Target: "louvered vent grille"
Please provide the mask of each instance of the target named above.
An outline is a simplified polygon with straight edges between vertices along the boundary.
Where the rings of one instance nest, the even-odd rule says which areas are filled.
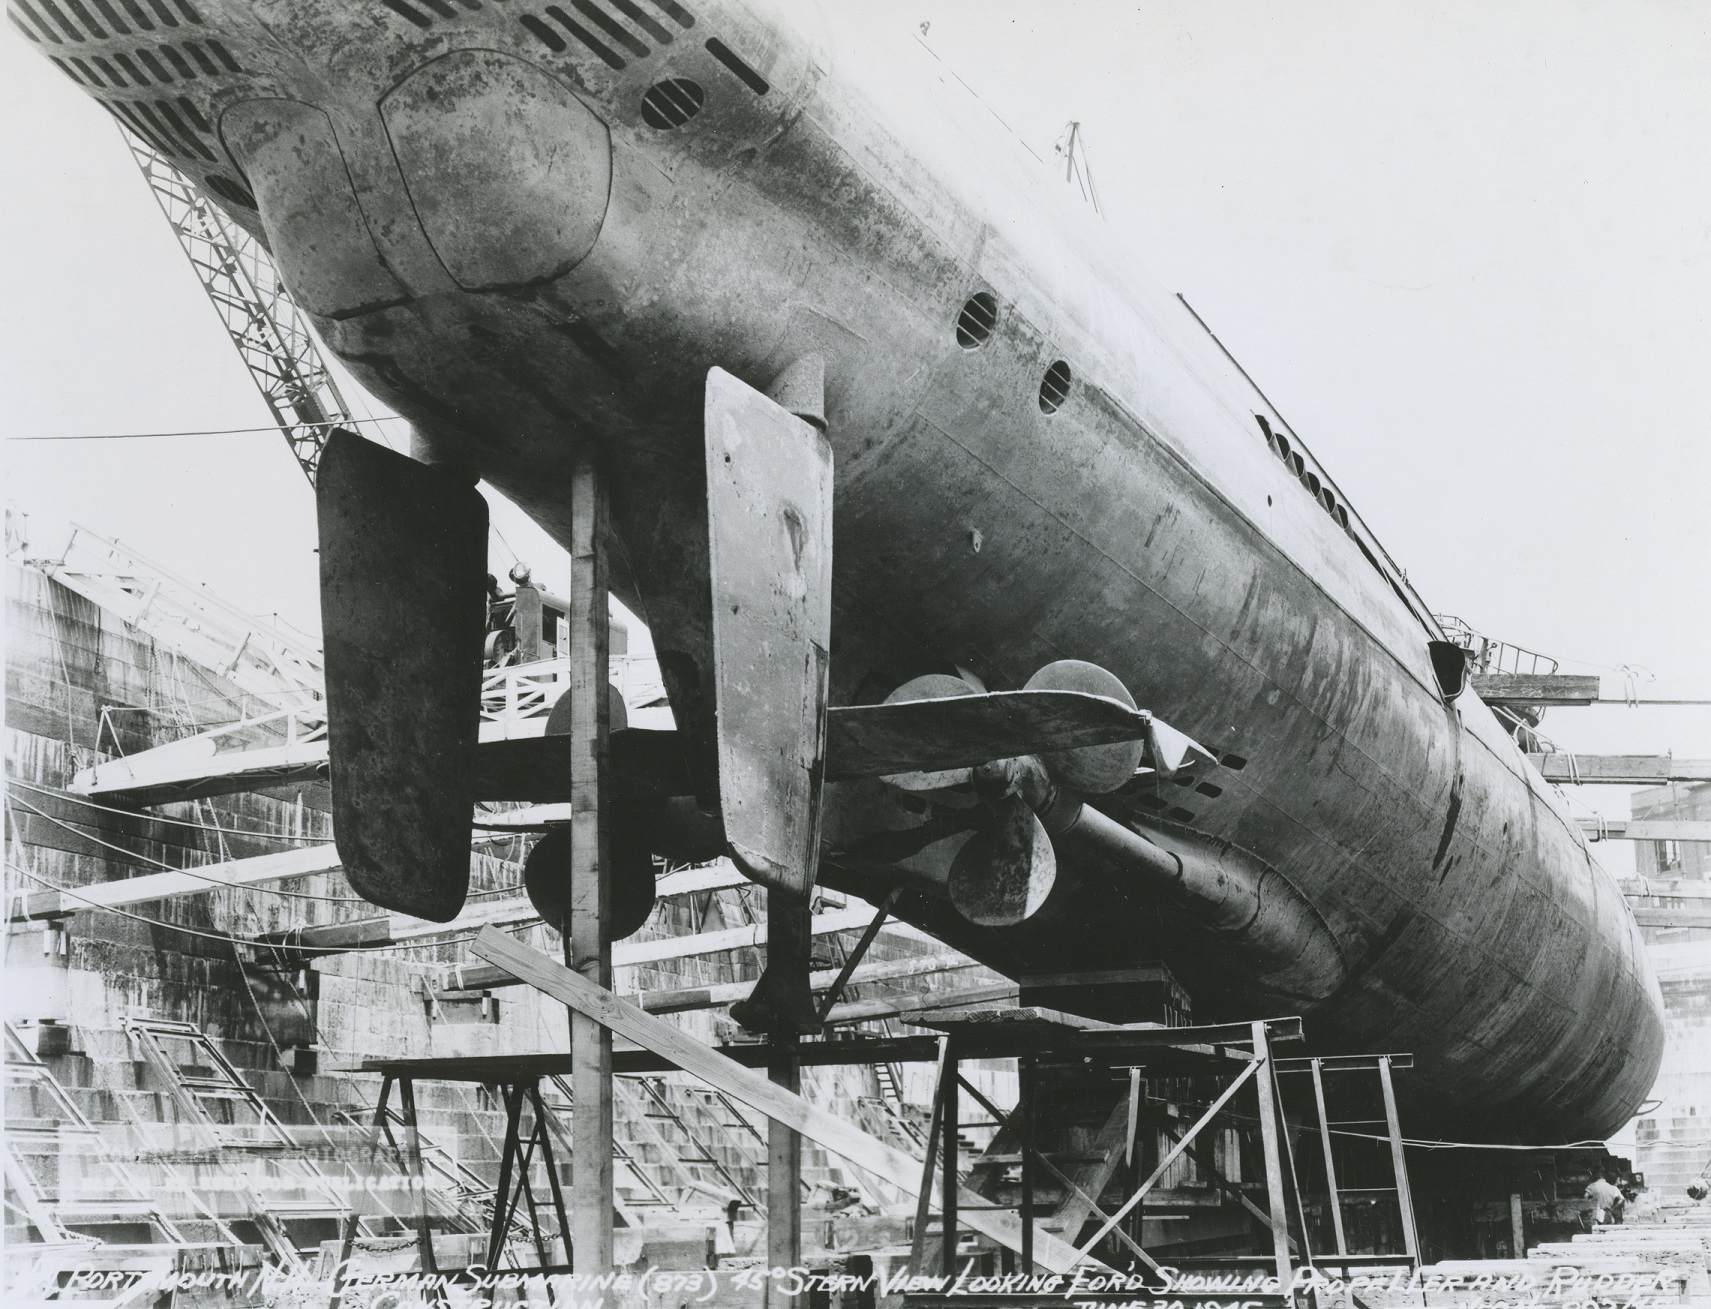
[[[649,88],[642,99],[642,118],[650,126],[660,131],[682,126],[699,113],[704,102],[704,92],[701,86],[692,80],[679,78],[660,82]]]
[[[997,317],[997,306],[994,296],[984,291],[975,294],[963,305],[956,324],[956,338],[960,346],[967,351],[976,349],[988,340],[995,326]]]
[[[1055,413],[1067,398],[1072,378],[1070,367],[1065,361],[1058,360],[1049,367],[1041,383],[1038,399],[1040,410],[1047,414]]]

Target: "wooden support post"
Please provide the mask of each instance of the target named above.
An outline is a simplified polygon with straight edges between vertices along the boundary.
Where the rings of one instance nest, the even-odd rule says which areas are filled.
[[[545,1133],[545,1124],[536,1117],[532,1123],[530,1136],[519,1162],[519,1187],[528,1208],[531,1233],[536,1252],[537,1267],[544,1267],[550,1262],[541,1227],[540,1216],[530,1176],[536,1146]],[[517,1090],[520,1105],[527,1095],[523,1086],[519,1085]]]
[[[941,1130],[944,1089],[950,1072],[948,1036],[940,1036],[939,1051],[929,1130],[925,1145],[920,1186],[918,1192],[910,1265],[910,1275],[923,1275],[926,1271],[927,1231],[930,1221],[933,1182],[937,1164],[938,1139]]]
[[[768,1188],[767,1211],[768,1259],[770,1268],[793,1268],[801,1265],[801,1137],[788,1123],[768,1117]],[[800,962],[802,976],[807,977],[807,956],[811,946],[807,900],[787,890],[767,889],[767,968],[774,971],[776,961],[791,960]],[[800,1092],[799,1036],[780,1023],[769,1033],[768,1078],[774,1085],[795,1095]],[[784,965],[778,964],[777,976],[785,975]]]
[[[1017,1113],[1019,1119],[1021,1191],[1020,1200],[1022,1231],[1021,1263],[1023,1275],[1032,1275],[1034,1269],[1033,1252],[1034,1230],[1034,1182],[1036,1139],[1035,1126],[1035,1062],[1031,1056],[1023,1056],[1018,1063],[1019,1091]]]
[[[520,1115],[522,1099],[520,1088],[502,1084],[500,1090],[506,1110],[506,1129],[501,1151],[499,1175],[495,1192],[492,1225],[489,1237],[486,1268],[496,1270],[503,1255],[510,1220],[509,1216],[512,1192],[512,1171],[519,1152]]]
[[[890,912],[907,887],[899,884],[881,901],[873,918],[846,959],[837,976],[823,998],[818,1013],[819,1023],[824,1024],[828,1016],[840,999],[853,974],[886,921]]]
[[[1420,1252],[1404,1148],[1401,1135],[1389,1056],[1380,1056],[1378,1066],[1385,1111],[1406,1253],[1418,1263]]]
[[[577,460],[572,477],[572,538],[569,613],[571,791],[573,810],[569,925],[565,935],[566,965],[590,982],[608,990],[612,984],[607,813],[609,637],[606,549],[607,521],[605,488],[591,454]],[[570,1015],[573,1107],[573,1228],[570,1257],[576,1272],[598,1276],[612,1269],[613,1256],[613,1099],[610,1031],[595,1020],[573,1009]]]
[[[1264,1022],[1254,1022],[1252,1026],[1254,1056],[1263,1062],[1256,1077],[1261,1135],[1268,1192],[1269,1220],[1273,1238],[1276,1273],[1282,1293],[1288,1295],[1292,1277],[1286,1204],[1283,1181],[1281,1152],[1279,1146],[1279,1128],[1268,1038]]]
[[[1345,1257],[1348,1251],[1335,1165],[1322,1074],[1322,1060],[1314,1057],[1311,1066],[1327,1182],[1329,1201],[1337,1254]]]
[[[1161,1160],[1145,1181],[1117,1211],[1105,1220],[1093,1237],[1078,1247],[1075,1253],[1078,1260],[1086,1256],[1134,1209],[1180,1155],[1212,1121],[1261,1066],[1257,1059],[1248,1064]]]
[[[1274,1060],[1268,1070],[1277,1106],[1285,1162],[1289,1174],[1290,1190],[1293,1197],[1300,1238],[1299,1246],[1291,1243],[1291,1253],[1301,1254],[1310,1267],[1313,1262],[1313,1255],[1305,1205],[1301,1188],[1300,1173],[1293,1148],[1293,1133],[1288,1120],[1281,1084],[1276,1075],[1276,1065]]]
[[[417,1231],[423,1274],[434,1274],[438,1272],[429,1220],[429,1200],[423,1166],[412,1077],[399,1078],[402,1123],[406,1134],[406,1159],[408,1164],[411,1189],[417,1192]],[[436,1301],[442,1298],[436,1293]]]
[[[333,1271],[332,1288],[328,1309],[340,1309],[344,1283],[348,1275],[348,1265],[354,1250],[354,1245],[362,1216],[354,1198],[352,1209],[345,1221],[338,1261]],[[391,1074],[384,1074],[376,1105],[367,1164],[372,1166],[379,1149],[379,1141],[386,1126],[389,1101],[394,1078]],[[364,1168],[361,1176],[364,1180],[361,1189],[366,1196],[368,1169]]]
[[[552,1124],[540,1093],[538,1079],[529,1084],[529,1093],[537,1121],[541,1128],[541,1149],[548,1176],[564,1257],[568,1262],[572,1243],[571,1232],[561,1183],[551,1142],[551,1129]]]
[[[950,1060],[949,1077],[944,1079],[944,1108],[939,1117],[939,1143],[944,1149],[944,1157],[939,1160],[939,1171],[944,1173],[944,1197],[939,1206],[939,1217],[944,1237],[944,1271],[950,1275],[956,1274],[956,1189],[962,1180],[962,1143],[955,1139],[960,1127],[958,1110],[962,1104],[962,1059],[956,1058],[956,1042],[952,1039],[947,1049]]]
[[[768,1118],[768,1182],[767,1213],[768,1259],[770,1268],[794,1268],[801,1264],[801,1138],[797,1132],[781,1121]],[[797,1035],[776,1033],[770,1040],[768,1075],[774,1085],[793,1094],[800,1093],[800,1070]]]
[[[1526,1247],[1522,1198],[1519,1192],[1511,1192],[1509,1199],[1510,1218],[1512,1232],[1511,1257],[1515,1259],[1526,1258]]]
[[[1129,1069],[1125,1146],[1125,1183],[1131,1192],[1139,1183],[1141,1160],[1137,1152],[1137,1137],[1138,1119],[1141,1095],[1141,1070],[1137,1067]],[[1138,1244],[1144,1234],[1142,1205],[1137,1205],[1130,1219],[1130,1234]]]

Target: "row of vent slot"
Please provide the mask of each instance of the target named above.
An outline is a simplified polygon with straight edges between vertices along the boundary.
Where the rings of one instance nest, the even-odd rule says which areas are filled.
[[[74,82],[95,88],[144,86],[194,80],[201,74],[214,77],[244,71],[221,42],[210,39],[206,43],[184,42],[184,49],[194,61],[194,66],[174,45],[159,46],[159,52],[178,74],[176,79],[150,49],[135,50],[135,62],[125,53],[115,52],[110,56],[48,56]]]
[[[1309,491],[1319,503],[1343,529],[1349,530],[1350,519],[1346,508],[1338,502],[1332,489],[1326,485],[1314,470],[1308,467],[1302,453],[1292,450],[1289,440],[1283,433],[1274,431],[1265,416],[1256,414],[1256,418],[1271,448]]]
[[[533,14],[520,14],[519,23],[547,48],[559,54],[570,48],[561,30],[615,71],[625,69],[629,59],[643,60],[652,52],[648,39],[660,46],[670,45],[676,39],[665,23],[636,0],[605,0],[605,6],[593,0],[568,0],[569,13],[564,5],[550,4],[542,11],[549,22]],[[429,29],[437,18],[456,18],[461,11],[480,12],[484,0],[380,0],[386,8],[421,29]],[[766,95],[770,88],[766,79],[715,37],[704,42],[705,48],[757,95]],[[675,0],[646,0],[659,13],[685,31],[695,25],[695,16]]]
[[[144,32],[154,31],[157,24],[169,28],[180,27],[180,18],[195,26],[203,26],[203,19],[187,0],[86,0],[11,0],[15,10],[9,14],[14,24],[30,39],[39,43],[44,38],[55,44],[109,39],[110,35],[130,36],[133,27]],[[20,12],[39,31],[40,36],[19,18]],[[91,6],[105,19],[106,28],[91,11]]]
[[[118,118],[126,128],[134,132],[159,153],[184,158],[199,156],[205,161],[214,162],[218,157],[198,133],[211,133],[212,129],[203,114],[186,97],[179,97],[175,104],[164,99],[149,102],[100,99],[100,103]]]
[[[1291,443],[1283,433],[1274,431],[1265,415],[1255,414],[1256,419],[1271,449],[1355,544],[1369,564],[1387,583],[1405,608],[1419,617],[1422,611],[1405,587],[1405,574],[1400,581],[1395,570],[1381,562],[1359,532],[1352,525],[1347,508],[1337,500],[1335,492],[1306,463],[1304,456],[1291,448]]]
[[[621,50],[638,59],[647,57],[651,49],[637,33],[593,0],[569,0],[570,7],[601,32],[604,38],[567,12],[561,5],[548,5],[543,12],[556,24],[610,67],[619,71],[627,65]],[[633,0],[607,0],[610,5],[644,34],[662,46],[672,43],[674,34]],[[554,28],[533,15],[520,15],[519,22],[543,44],[557,53],[568,48],[565,41]],[[694,25],[694,16],[671,0],[651,0],[654,6],[685,30]]]

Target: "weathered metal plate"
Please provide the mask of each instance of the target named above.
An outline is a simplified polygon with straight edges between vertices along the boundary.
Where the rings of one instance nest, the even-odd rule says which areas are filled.
[[[1103,696],[1083,692],[1022,690],[863,706],[840,706],[830,710],[828,727],[827,778],[833,780],[907,772],[948,770],[1021,755],[1144,739],[1152,720],[1149,714]]]
[[[732,853],[757,882],[804,894],[814,881],[826,717],[832,550],[832,450],[823,434],[719,368],[708,373],[705,400],[705,434],[721,808]]]
[[[371,903],[433,921],[451,920],[461,909],[467,891],[486,601],[487,507],[469,481],[344,432],[335,432],[324,447],[317,484],[321,605],[324,634],[329,751],[336,845],[352,888]]]

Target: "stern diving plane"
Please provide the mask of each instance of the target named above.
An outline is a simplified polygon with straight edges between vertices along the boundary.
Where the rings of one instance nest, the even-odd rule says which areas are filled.
[[[445,921],[463,904],[477,772],[476,719],[484,617],[485,479],[569,548],[577,462],[597,464],[609,507],[610,587],[652,630],[676,729],[613,733],[614,879],[651,878],[650,858],[733,854],[753,878],[788,895],[820,881],[878,902],[902,886],[893,912],[1012,977],[1090,975],[1162,960],[1192,993],[1197,1021],[1302,1013],[1314,1052],[1414,1051],[1405,1104],[1422,1128],[1504,1141],[1576,1141],[1613,1132],[1648,1093],[1662,1052],[1661,1002],[1632,913],[1558,800],[1465,680],[1465,663],[1340,493],[1183,303],[1151,286],[1116,240],[981,107],[900,56],[866,66],[831,48],[813,5],[723,0],[9,0],[10,18],[37,49],[266,246],[329,350],[414,427],[410,458],[341,432],[327,443],[318,483],[336,832],[352,886],[377,904]],[[514,757],[494,797],[562,799],[540,754]]]

